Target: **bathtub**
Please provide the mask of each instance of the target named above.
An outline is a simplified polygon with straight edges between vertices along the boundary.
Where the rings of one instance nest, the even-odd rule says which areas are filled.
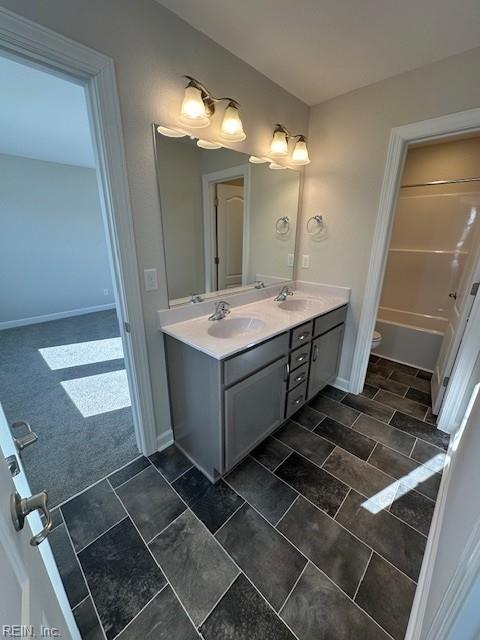
[[[436,363],[445,331],[447,327],[447,318],[414,313],[380,306],[378,310],[376,325],[376,330],[382,334],[382,344],[375,350],[375,354],[422,369],[433,371]]]

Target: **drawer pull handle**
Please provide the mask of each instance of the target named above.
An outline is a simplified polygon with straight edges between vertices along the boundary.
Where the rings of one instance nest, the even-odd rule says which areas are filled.
[[[297,405],[301,403],[303,399],[303,396],[299,396],[294,402],[295,405]]]
[[[307,353],[301,353],[303,354],[299,354],[296,358],[296,361],[300,363],[301,362],[302,362],[306,359]]]
[[[305,332],[296,337],[300,341],[301,341],[305,340],[310,334],[309,332]]]
[[[295,380],[297,382],[301,382],[305,378],[305,374],[302,374],[298,376],[297,377]]]

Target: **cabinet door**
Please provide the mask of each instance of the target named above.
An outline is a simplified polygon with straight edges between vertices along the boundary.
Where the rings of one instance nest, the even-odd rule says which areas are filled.
[[[274,363],[225,391],[225,470],[229,470],[265,437],[282,423],[285,402],[287,363],[287,357],[283,357]]]
[[[308,401],[325,386],[330,382],[334,380],[337,374],[340,356],[343,337],[344,325],[342,324],[327,332],[315,339],[312,346],[311,361],[307,399]]]

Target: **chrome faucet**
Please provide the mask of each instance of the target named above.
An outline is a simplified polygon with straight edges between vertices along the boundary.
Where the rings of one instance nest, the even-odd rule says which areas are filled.
[[[293,296],[294,294],[292,290],[287,286],[283,286],[281,290],[278,295],[274,298],[274,301],[278,302],[282,302],[286,300],[287,296]]]
[[[191,294],[190,303],[194,304],[198,303],[203,302],[203,298],[198,294],[193,293]]]
[[[210,316],[209,316],[208,320],[212,321],[221,320],[225,318],[231,312],[229,303],[224,301],[220,301],[216,304],[214,313]]]
[[[255,288],[257,289],[261,289],[265,288],[265,283],[261,280],[256,280],[254,284]]]

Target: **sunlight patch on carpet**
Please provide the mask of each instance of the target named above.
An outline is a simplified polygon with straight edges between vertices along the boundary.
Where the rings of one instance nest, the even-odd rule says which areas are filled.
[[[124,357],[122,342],[120,337],[104,339],[43,348],[38,349],[41,355],[51,370],[55,370],[119,359]]]
[[[121,370],[69,380],[61,382],[62,386],[83,417],[88,417],[124,408],[130,406],[131,402],[128,385],[126,370]]]

